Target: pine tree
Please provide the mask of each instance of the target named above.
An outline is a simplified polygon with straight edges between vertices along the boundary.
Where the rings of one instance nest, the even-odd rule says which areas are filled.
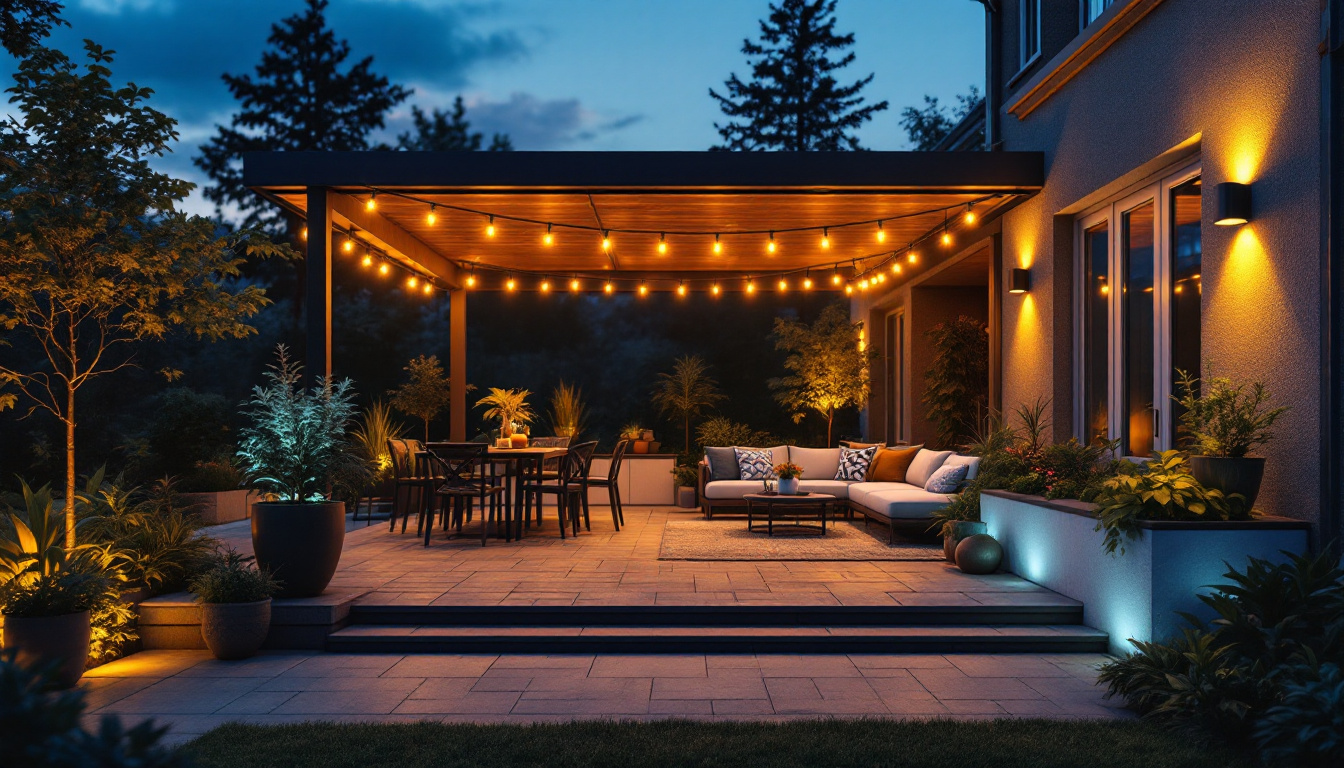
[[[779,5],[771,4],[769,18],[760,22],[761,43],[744,40],[742,51],[751,59],[752,79],[744,84],[735,73],[725,82],[727,96],[709,90],[725,115],[734,119],[724,125],[714,124],[724,142],[712,149],[814,151],[863,149],[852,132],[879,112],[889,108],[886,101],[865,106],[860,91],[874,79],[872,74],[844,87],[838,83],[834,73],[855,61],[853,51],[834,61],[827,53],[854,45],[854,34],[838,35],[834,32],[836,0],[783,0]]]
[[[221,213],[226,206],[234,206],[244,213],[243,225],[278,229],[283,220],[293,235],[297,221],[284,221],[278,209],[254,195],[242,185],[241,154],[251,151],[346,151],[367,149],[369,132],[383,127],[386,112],[410,96],[410,91],[373,72],[371,56],[343,69],[351,51],[348,42],[338,39],[326,25],[325,12],[329,0],[306,0],[306,10],[272,25],[269,46],[253,76],[224,74],[223,78],[233,96],[243,105],[241,111],[234,115],[230,127],[219,126],[217,135],[200,148],[202,153],[194,161],[215,183],[203,191]]]
[[[465,108],[462,96],[455,99],[451,113],[435,109],[428,115],[417,106],[412,106],[412,117],[415,129],[414,134],[408,132],[398,135],[397,149],[415,151],[477,151],[482,149],[484,138],[483,133],[470,131],[470,123],[465,117]],[[514,149],[507,134],[494,133],[488,149],[492,151],[508,151]]]

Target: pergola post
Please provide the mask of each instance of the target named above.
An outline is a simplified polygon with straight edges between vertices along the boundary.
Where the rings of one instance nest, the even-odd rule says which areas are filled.
[[[326,187],[307,187],[307,239],[305,269],[306,294],[305,299],[306,333],[304,368],[305,385],[312,386],[320,376],[330,377],[332,369],[331,232],[331,191]]]
[[[449,291],[449,368],[450,390],[450,440],[458,442],[466,441],[467,391],[466,362],[466,289],[458,288]]]

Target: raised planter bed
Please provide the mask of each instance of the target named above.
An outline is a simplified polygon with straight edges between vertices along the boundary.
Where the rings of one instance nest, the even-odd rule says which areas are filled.
[[[178,495],[182,503],[192,506],[202,521],[207,525],[216,525],[250,518],[251,504],[261,499],[261,494],[245,489],[217,492],[185,493]]]
[[[1054,501],[1002,491],[983,491],[981,499],[981,518],[1005,550],[1003,569],[1084,604],[1083,624],[1109,633],[1111,653],[1130,653],[1135,649],[1129,640],[1164,640],[1178,633],[1185,624],[1177,612],[1186,612],[1208,619],[1212,614],[1196,596],[1221,581],[1229,566],[1241,570],[1251,556],[1278,562],[1285,558],[1281,551],[1300,553],[1308,550],[1310,527],[1306,522],[1270,516],[1247,522],[1144,522],[1138,538],[1124,540],[1125,554],[1108,555],[1103,548],[1103,532],[1097,530],[1092,504],[1070,501]]]

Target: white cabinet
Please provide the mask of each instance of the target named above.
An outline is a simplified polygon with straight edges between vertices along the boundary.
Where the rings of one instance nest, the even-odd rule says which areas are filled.
[[[673,505],[675,501],[675,490],[672,470],[675,464],[675,455],[636,455],[626,454],[617,481],[623,505]],[[593,477],[605,477],[610,467],[610,457],[595,457],[592,462],[591,472]],[[604,489],[590,489],[588,502],[593,505],[609,505],[608,492]]]

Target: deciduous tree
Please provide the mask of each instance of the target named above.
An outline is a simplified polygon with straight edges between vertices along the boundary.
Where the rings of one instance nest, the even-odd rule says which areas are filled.
[[[853,51],[833,60],[829,53],[851,47],[855,40],[853,33],[840,35],[835,33],[835,0],[782,0],[778,5],[771,3],[769,18],[760,22],[760,43],[744,39],[742,51],[748,58],[753,74],[747,83],[733,73],[725,83],[726,96],[709,90],[730,122],[714,125],[724,142],[713,149],[742,150],[857,150],[862,148],[853,132],[877,113],[888,108],[887,100],[866,106],[861,92],[873,79],[872,73],[846,86],[837,82],[836,73],[856,60]]]
[[[261,288],[238,285],[234,280],[247,256],[289,252],[248,231],[221,238],[213,221],[176,210],[194,185],[151,169],[148,159],[164,154],[177,135],[175,121],[147,105],[150,89],[111,84],[112,52],[86,40],[87,63],[82,69],[60,51],[36,47],[20,65],[8,94],[19,115],[0,126],[0,323],[29,335],[43,354],[41,366],[30,368],[10,360],[0,365],[0,379],[11,383],[39,409],[50,412],[65,429],[67,545],[74,546],[77,393],[88,381],[131,365],[134,343],[180,330],[211,340],[245,336],[256,331],[243,321],[267,303]]]
[[[800,422],[810,410],[827,418],[827,447],[832,443],[832,427],[836,410],[850,406],[861,408],[866,404],[869,392],[868,368],[871,357],[862,340],[863,322],[850,322],[848,306],[842,301],[825,307],[811,326],[797,320],[776,318],[773,335],[778,349],[790,353],[783,364],[793,374],[770,380],[769,386],[776,391],[776,400],[790,410],[794,423]]]
[[[482,149],[484,134],[471,131],[469,122],[465,116],[465,106],[462,97],[458,96],[455,100],[451,112],[435,109],[427,114],[418,106],[412,106],[412,117],[415,133],[403,133],[398,137],[397,148],[402,150],[421,151],[477,151]],[[494,133],[488,149],[492,151],[508,151],[514,149],[507,134]]]
[[[424,422],[425,442],[429,441],[429,423],[450,404],[451,393],[450,380],[445,375],[437,356],[421,355],[409,361],[404,369],[408,374],[408,380],[390,393],[390,404],[395,408]]]
[[[0,46],[16,58],[22,58],[39,45],[55,26],[68,26],[68,22],[60,18],[61,3],[56,0],[6,0],[0,7]]]

